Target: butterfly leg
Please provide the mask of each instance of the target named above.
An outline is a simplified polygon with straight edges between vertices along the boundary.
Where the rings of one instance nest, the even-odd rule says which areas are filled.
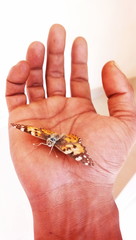
[[[42,145],[48,146],[49,145],[43,142],[40,143],[36,144],[37,143],[33,143],[34,146],[38,147]],[[54,152],[57,159],[58,157],[58,156],[55,151],[53,147],[55,146],[51,146],[51,148],[49,152],[49,156],[53,150],[54,150]]]

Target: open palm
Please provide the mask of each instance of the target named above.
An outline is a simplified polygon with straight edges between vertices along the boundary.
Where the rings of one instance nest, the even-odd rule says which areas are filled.
[[[17,173],[33,207],[36,197],[40,203],[39,198],[50,191],[74,184],[75,187],[79,181],[86,182],[91,182],[97,185],[101,183],[102,187],[106,185],[112,186],[116,176],[131,147],[134,143],[136,138],[134,131],[136,119],[135,118],[136,111],[133,92],[126,78],[112,62],[107,63],[103,69],[103,85],[108,98],[110,116],[101,116],[97,114],[91,100],[90,92],[87,73],[87,46],[86,41],[82,38],[78,38],[74,41],[72,49],[71,92],[72,98],[65,98],[64,61],[65,32],[62,26],[56,25],[51,28],[48,39],[46,71],[46,79],[47,97],[46,99],[43,84],[42,71],[44,56],[44,46],[38,42],[31,43],[27,53],[27,61],[22,61],[12,68],[7,79],[7,87],[6,94],[9,111],[9,122],[20,123],[49,129],[58,133],[74,134],[80,137],[94,163],[93,167],[84,166],[78,162],[67,156],[57,150],[50,152],[49,148],[42,145],[38,147],[34,146],[33,143],[40,143],[40,140],[32,136],[18,131],[9,125],[11,154]],[[25,85],[27,88],[27,96],[24,92]],[[29,105],[27,102],[28,95]]]

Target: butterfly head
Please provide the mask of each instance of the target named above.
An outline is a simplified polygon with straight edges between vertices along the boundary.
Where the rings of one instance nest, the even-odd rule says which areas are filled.
[[[61,137],[61,136],[55,133],[52,134],[47,138],[46,143],[48,147],[53,147],[56,143]]]

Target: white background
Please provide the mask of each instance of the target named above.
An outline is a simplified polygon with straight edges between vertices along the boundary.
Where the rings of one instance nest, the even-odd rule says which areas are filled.
[[[37,40],[44,42],[46,44],[47,37],[50,26],[55,23],[60,23],[66,28],[67,34],[65,67],[66,71],[66,79],[68,84],[70,69],[70,53],[71,45],[75,37],[79,36],[84,36],[88,42],[89,54],[89,76],[91,87],[94,89],[101,86],[101,70],[106,61],[113,59],[117,62],[120,67],[129,78],[136,76],[136,0],[56,0],[22,0],[24,1],[16,0],[5,0],[0,2],[0,127],[0,143],[0,201],[0,239],[5,240],[11,239],[18,240],[33,240],[32,218],[30,206],[17,178],[10,158],[8,142],[7,127],[7,119],[8,115],[4,98],[5,86],[5,80],[10,68],[20,60],[25,59],[26,49],[31,42]],[[125,222],[123,222],[125,235],[124,240],[135,240],[136,236],[132,229],[128,227],[127,235],[125,230],[126,228]],[[119,199],[119,204],[121,209],[125,209],[123,203],[127,200],[124,192]],[[135,180],[128,188],[132,194],[134,188]],[[133,221],[130,217],[131,226],[133,226]]]

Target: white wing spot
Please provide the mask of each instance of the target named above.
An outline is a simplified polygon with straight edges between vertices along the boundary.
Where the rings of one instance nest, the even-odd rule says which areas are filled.
[[[71,154],[72,150],[70,149],[68,149],[63,152],[66,154]]]
[[[82,156],[79,156],[74,159],[77,161],[81,161],[82,160]]]
[[[89,165],[89,163],[85,162],[84,165]]]
[[[25,127],[22,126],[20,129],[23,133],[25,131]]]
[[[34,136],[35,136],[35,132],[33,131],[31,131],[31,135]]]

